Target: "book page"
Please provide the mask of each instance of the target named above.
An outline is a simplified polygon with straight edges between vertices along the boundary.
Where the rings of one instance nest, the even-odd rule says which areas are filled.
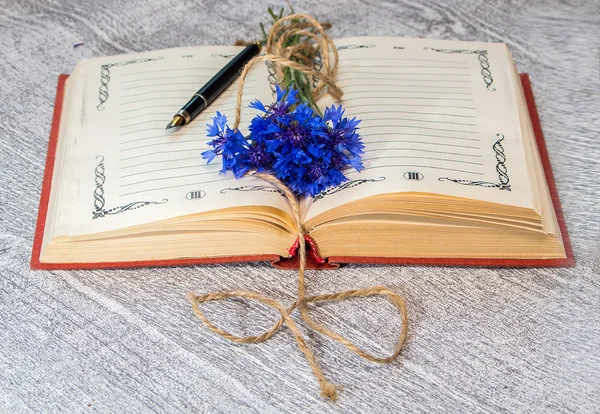
[[[348,116],[361,119],[359,132],[365,144],[363,159],[365,169],[361,172],[347,171],[349,181],[306,202],[307,219],[345,203],[373,195],[400,192],[425,192],[473,199],[529,208],[533,205],[520,127],[514,80],[512,76],[513,63],[504,44],[376,37],[337,39],[340,62],[336,81],[345,93],[341,102]],[[330,105],[331,101],[324,100],[320,104]]]
[[[75,86],[69,90],[74,95],[68,130],[67,167],[60,179],[61,194],[66,198],[60,204],[69,212],[61,211],[60,233],[73,235],[105,231],[184,215],[237,206],[260,205],[272,206],[287,211],[287,205],[283,197],[259,179],[247,178],[237,180],[230,174],[219,174],[221,163],[218,156],[209,166],[200,155],[207,147],[206,125],[218,110],[228,116],[229,125],[233,126],[238,82],[233,83],[216,101],[189,124],[179,129],[165,130],[166,125],[195,92],[240,51],[242,47],[212,47],[181,48],[127,55],[90,59],[81,62],[69,82]],[[247,78],[244,91],[241,131],[245,134],[250,121],[256,112],[247,108],[252,99],[260,98],[259,83],[268,77],[264,65],[256,65]],[[266,99],[270,101],[270,88],[266,85]]]

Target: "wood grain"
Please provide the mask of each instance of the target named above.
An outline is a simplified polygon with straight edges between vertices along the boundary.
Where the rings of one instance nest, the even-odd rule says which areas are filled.
[[[254,346],[235,346],[201,328],[185,299],[185,291],[208,292],[218,290],[253,289],[289,303],[295,294],[295,273],[258,264],[110,271],[32,271],[28,269],[57,75],[69,72],[80,58],[188,45],[231,44],[237,39],[256,38],[267,4],[263,2],[134,0],[80,1],[0,0],[0,205],[0,412],[286,412],[598,412],[600,387],[600,219],[600,61],[599,2],[567,0],[385,1],[366,0],[294,2],[297,9],[333,23],[332,36],[381,35],[507,42],[521,71],[530,73],[560,195],[578,263],[574,269],[479,269],[378,266],[350,266],[335,272],[309,273],[309,294],[315,294],[385,284],[406,297],[412,322],[407,348],[397,363],[385,367],[367,363],[325,338],[307,335],[309,343],[330,381],[345,386],[336,405],[319,399],[317,383],[286,329],[266,343]],[[374,299],[315,307],[314,318],[335,328],[369,351],[384,355],[391,347],[400,322],[392,307]],[[234,301],[205,308],[210,318],[244,336],[267,326],[277,317],[265,308]]]

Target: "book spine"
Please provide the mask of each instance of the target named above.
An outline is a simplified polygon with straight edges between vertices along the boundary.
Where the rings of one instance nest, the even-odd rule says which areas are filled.
[[[307,259],[306,268],[310,269],[327,270],[339,268],[340,264],[331,264],[319,254],[317,246],[314,240],[309,236],[305,236],[305,239],[307,247]],[[272,266],[282,269],[299,269],[299,263],[298,251],[299,247],[299,239],[296,239],[293,245],[288,250],[288,257],[282,257],[278,260],[271,262]]]

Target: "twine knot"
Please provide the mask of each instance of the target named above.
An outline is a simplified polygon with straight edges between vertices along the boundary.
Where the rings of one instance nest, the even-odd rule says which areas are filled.
[[[253,65],[260,61],[269,61],[274,63],[279,76],[282,77],[284,67],[288,67],[319,80],[312,92],[314,102],[326,91],[335,99],[339,100],[344,92],[336,85],[335,78],[338,67],[338,52],[336,46],[326,33],[325,29],[316,19],[304,14],[293,14],[282,18],[273,24],[268,36],[265,48],[265,54],[257,56],[250,60],[243,69],[238,82],[237,100],[234,130],[238,129],[241,118],[243,88],[246,77]],[[284,47],[285,42],[294,36],[304,36],[310,40]],[[322,70],[315,70],[311,64],[318,55],[322,60]]]

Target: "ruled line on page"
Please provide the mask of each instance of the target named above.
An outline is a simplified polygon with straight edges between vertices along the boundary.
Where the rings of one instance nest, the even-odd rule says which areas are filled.
[[[149,140],[169,138],[169,142],[158,142],[146,145],[126,148],[118,151],[121,152],[148,147],[151,147],[157,145],[164,145],[181,143],[188,142],[194,142],[194,140],[181,140],[177,138],[182,137],[196,137],[196,142],[200,142],[204,144],[213,138],[207,136],[205,130],[204,132],[192,133],[182,133],[175,135],[167,136],[169,135],[162,135],[149,137],[139,138],[132,140],[121,142],[120,145],[125,145],[131,143],[143,141],[148,142]],[[243,125],[242,127],[239,129],[243,129]]]
[[[421,82],[425,82],[432,83],[430,82],[460,83],[471,83],[471,80],[462,80],[450,79],[446,80],[440,79],[426,79],[404,78],[385,78],[377,77],[376,80],[381,80],[402,81]],[[345,79],[340,78],[341,74],[339,72],[335,79],[340,81],[349,80],[374,80],[374,76],[363,77],[365,76],[352,76],[351,78]]]
[[[167,109],[167,108],[172,110],[175,109],[175,110],[180,109],[182,105],[181,104],[170,104],[162,105],[164,104],[158,105],[145,106],[138,108],[134,108],[126,110],[122,110],[119,112],[124,113],[128,113],[141,110],[160,108]]]
[[[175,108],[180,109],[182,105],[183,104],[177,105],[173,104],[171,105],[162,105],[148,106],[144,106],[140,108],[136,108],[123,111],[120,111],[123,113],[136,111],[145,109],[168,108]],[[219,106],[219,110],[231,110],[235,109],[236,105],[236,102],[233,102],[229,103],[223,104]],[[136,118],[139,116],[134,116],[130,118]],[[173,115],[173,113],[170,114]],[[250,102],[249,100],[248,103]]]
[[[391,135],[396,136],[417,136],[437,138],[452,139],[465,141],[469,141],[480,142],[480,139],[461,137],[449,136],[433,134],[427,134],[404,132],[399,132],[396,131],[392,132],[386,132],[374,133],[362,134],[363,138],[367,138],[371,136]]]
[[[136,133],[151,131],[161,132],[163,134],[146,137],[141,137],[124,141],[120,141],[119,144],[123,145],[129,143],[148,139],[161,138],[170,138],[188,135],[193,135],[206,137],[206,133],[207,123],[211,124],[211,118],[196,118],[193,125],[187,125],[184,133],[178,132],[167,132],[165,129],[163,124],[166,120],[155,120],[142,123],[144,125],[151,123],[158,123],[159,126],[156,127],[133,131]],[[250,125],[251,121],[248,119],[240,122],[239,129],[244,130]],[[119,133],[120,137],[130,134],[128,133]],[[191,131],[198,131],[192,134]],[[172,118],[168,118],[167,121],[171,119]]]
[[[120,141],[118,145],[124,145],[135,142],[156,139],[174,139],[185,136],[194,136],[208,139],[206,130],[207,126],[203,122],[203,120],[198,120],[198,122],[194,125],[187,126],[184,131],[169,132],[165,130],[162,124],[163,121],[158,121],[160,126],[155,128],[150,128],[143,131],[143,132],[152,131],[156,131],[160,135],[144,136],[136,136],[135,138],[124,141]],[[249,126],[251,122],[249,119],[245,121],[241,121],[239,126],[240,130],[246,130]],[[141,133],[138,129],[137,133]],[[209,121],[207,118],[205,121]]]
[[[149,128],[144,128],[126,132],[120,133],[119,132],[119,136],[122,137],[129,135],[134,134],[150,131],[162,132],[162,134],[154,136],[152,138],[165,137],[173,137],[180,136],[179,131],[175,132],[170,132],[166,131],[163,124],[164,120],[152,120],[144,123],[141,125],[147,125],[151,123],[160,123],[160,125]],[[199,120],[199,122],[195,122],[195,125],[187,125],[187,128],[185,128],[185,132],[188,133],[191,131],[205,131],[206,126],[200,122],[203,120]],[[119,143],[123,144],[135,141],[133,140],[129,141],[122,141]],[[141,137],[141,139],[148,138],[152,137]],[[193,122],[198,120],[196,118]],[[207,122],[210,119],[206,119]]]
[[[200,132],[190,133],[195,130],[205,131],[206,126],[202,125],[203,126],[198,126],[194,127],[190,126],[184,130],[187,132],[181,133],[179,132],[168,135],[164,131],[164,127],[160,128],[150,129],[162,132],[164,134],[151,136],[132,139],[126,141],[122,141],[118,144],[124,145],[129,143],[147,140],[161,138],[174,138],[182,136],[200,136],[205,137],[204,133]]]
[[[380,121],[380,119],[372,119],[368,119],[365,123],[364,119],[362,123],[363,128],[390,128],[410,128],[415,129],[436,131],[449,132],[463,133],[470,134],[478,134],[478,131],[470,131],[450,129],[440,128],[425,127],[421,126],[407,125],[380,124],[376,125],[368,126],[364,125],[373,121]],[[382,120],[394,120],[396,119],[391,119],[381,119]]]
[[[123,99],[150,94],[155,94],[171,92],[177,92],[175,93],[183,92],[188,94],[192,94],[200,87],[196,86],[197,87],[192,87],[188,89],[183,90],[179,89],[171,89],[152,91],[146,91],[138,93],[135,93],[127,95],[121,95],[121,99]],[[251,87],[245,88],[245,92],[249,92],[252,93],[257,91],[256,86],[249,86]],[[218,97],[224,96],[229,97],[232,95],[225,95],[226,92]],[[232,93],[235,92],[237,95],[237,91],[228,91]]]
[[[146,91],[138,93],[135,93],[127,95],[121,95],[121,99],[125,99],[133,97],[141,96],[149,94],[156,94],[169,92],[174,93],[180,93],[193,94],[194,89],[196,88],[191,88],[187,89],[171,89],[155,91]]]
[[[471,77],[471,73],[457,73],[449,72],[451,73],[443,72],[445,73],[433,72],[405,72],[387,71],[383,71],[367,70],[371,68],[368,66],[361,66],[361,68],[368,69],[363,71],[357,70],[345,71],[343,66],[338,69],[337,75],[341,75],[350,74],[354,75],[356,74],[383,75],[424,76],[439,76],[446,77],[444,76],[455,77],[457,76],[462,77]]]
[[[156,169],[138,172],[119,176],[119,178],[127,178],[133,176],[145,174],[149,174],[157,172],[177,170],[179,169],[196,168],[217,165],[215,164],[192,164],[194,165],[172,167],[161,169]],[[198,160],[200,158],[198,157],[194,159]],[[214,174],[214,171],[209,172]]]
[[[236,180],[235,176],[230,178],[224,178],[215,180],[193,183],[185,184],[155,188],[141,190],[120,194],[119,197],[122,197],[135,194],[147,192],[156,191],[174,188],[187,187],[191,187],[203,184],[206,184],[216,182],[231,181]]]
[[[169,137],[165,134],[161,135],[159,135],[148,137],[138,138],[122,142],[119,144],[123,145],[134,142],[145,141],[153,139],[164,138],[172,138],[170,137]],[[186,136],[202,136],[198,133],[180,133],[173,137]]]
[[[132,131],[124,132],[125,133],[120,133],[119,136],[129,135],[130,134],[134,134],[147,131],[154,131],[158,129],[159,128],[143,128],[145,129],[140,129]],[[161,137],[165,136],[167,135],[161,135]],[[150,121],[148,122],[152,122],[154,121]],[[146,123],[143,124],[147,124],[147,121]]]
[[[344,97],[351,94],[366,93],[405,93],[420,94],[453,95],[475,95],[471,92],[458,92],[436,91],[426,91],[404,90],[400,90],[387,88],[383,89],[375,89],[371,88],[364,90],[355,90],[347,85],[344,89]],[[390,85],[381,85],[383,87]]]
[[[465,115],[455,114],[441,113],[419,112],[409,111],[393,110],[383,111],[379,111],[375,112],[371,111],[356,112],[352,112],[351,116],[358,115],[368,114],[391,113],[396,113],[411,114],[424,115],[447,116],[451,117],[470,118],[477,118],[473,115]],[[358,105],[354,107],[357,108],[362,106]],[[364,106],[374,106],[372,105],[361,105]]]
[[[136,111],[144,110],[149,109],[154,109],[158,108],[167,109],[167,108],[172,110],[175,109],[175,112],[182,107],[182,103],[177,104],[173,103],[174,104],[155,105],[147,106],[145,105],[141,107],[137,108],[133,108],[125,110],[121,110],[121,113],[128,113]],[[247,100],[243,101],[243,105],[247,107],[247,105],[251,102],[250,98]],[[230,104],[235,108],[235,102]],[[225,106],[224,104],[223,106],[219,106],[219,108],[221,108]]]
[[[206,172],[190,174],[176,176],[166,177],[161,177],[148,179],[130,183],[124,184],[119,185],[119,187],[128,187],[145,183],[159,181],[179,179],[204,175],[209,174],[215,174],[215,172],[213,171],[208,171],[210,172]]]
[[[459,109],[476,110],[472,107],[467,107],[447,105],[431,105],[417,104],[403,103],[405,104],[399,103],[395,103],[394,106],[401,106],[418,107],[441,108],[450,108]],[[390,104],[372,104],[352,105],[348,105],[344,104],[344,109],[353,108],[367,107],[380,106],[384,106],[388,108],[392,105]]]
[[[380,143],[412,143],[428,145],[443,146],[459,148],[470,149],[480,150],[480,148],[478,147],[461,145],[457,144],[441,143],[437,143],[425,141],[411,140],[382,140],[378,141],[365,141],[365,144]],[[377,135],[376,133],[372,136]]]
[[[176,96],[167,96],[161,95],[150,98],[144,99],[140,99],[133,101],[129,102],[125,102],[121,101],[120,104],[121,106],[128,105],[136,104],[144,102],[155,101],[167,99],[175,99],[180,101],[183,100],[185,101],[180,104],[182,105],[190,99],[190,95],[194,93],[194,91],[184,93],[180,93]],[[228,96],[223,96],[223,98],[229,98],[233,95],[226,95]],[[155,93],[161,93],[159,92],[152,92]]]
[[[127,166],[121,166],[120,165],[119,170],[138,167],[150,164],[166,163],[171,162],[179,162],[189,160],[199,160],[201,156],[196,156],[194,157],[181,158],[173,159],[168,159],[152,161],[143,162],[143,163],[134,164]],[[221,165],[221,163],[216,161],[214,163],[208,164],[200,164],[203,165]]]
[[[174,114],[171,112],[149,112],[135,116],[131,116],[124,118],[120,118],[120,122],[134,119],[138,119],[145,116],[171,116]]]
[[[143,125],[154,122],[158,122],[163,123],[166,118],[162,118],[158,119],[157,118],[153,119],[140,122],[130,124],[126,125],[120,125],[120,128],[130,128],[128,127]],[[171,116],[174,114],[170,113],[163,113],[165,117]],[[170,120],[170,118],[167,119]]]
[[[447,168],[431,166],[419,164],[387,164],[385,165],[379,165],[366,167],[360,171],[350,171],[345,174],[348,175],[359,173],[369,170],[381,168],[396,167],[407,167],[426,168],[439,170],[459,172],[476,175],[486,175],[483,173],[475,172],[466,170]]]
[[[164,76],[152,78],[138,78],[127,80],[121,80],[120,83],[123,84],[127,84],[135,82],[150,80],[159,80],[170,79],[193,78],[200,78],[205,79],[207,80],[211,78],[211,75],[179,75],[177,76]]]
[[[160,177],[148,179],[131,183],[130,183],[119,185],[119,187],[127,187],[135,185],[142,184],[148,182],[160,181],[164,180],[175,179],[185,178],[195,176],[200,176],[210,174],[214,174],[217,172],[215,171],[209,171],[205,172],[176,176],[168,177]],[[193,166],[196,167],[198,166]]]
[[[387,57],[383,58],[371,57],[367,60],[372,61],[376,61],[380,60],[387,61],[417,61],[424,62],[447,63],[462,63],[462,61],[454,60],[438,60],[430,59],[408,58],[391,58]],[[343,61],[347,62],[348,61],[364,61],[366,58],[360,58],[344,57]],[[348,49],[344,51],[349,51]]]
[[[160,82],[148,82],[147,84],[133,85],[121,89],[124,90],[128,90],[142,87],[153,86],[166,86],[186,84],[192,84],[201,86],[203,82],[195,79],[200,79],[206,81],[213,77],[212,75],[180,75],[182,76],[168,77],[142,78],[131,79],[127,81],[121,80],[119,84],[131,84],[135,82],[142,82],[155,80]],[[245,85],[252,85],[256,83],[256,79],[252,78],[245,81]],[[179,80],[177,82],[173,81],[173,79]],[[163,83],[166,79],[167,83]],[[194,78],[194,80],[190,79]]]
[[[134,111],[160,107],[167,108],[165,107],[171,108],[175,107],[179,109],[188,101],[191,96],[189,93],[178,97],[154,97],[149,99],[139,100],[135,102],[131,102],[131,104],[141,104],[139,107],[130,107],[125,110],[121,110],[122,113],[130,112]],[[220,110],[226,107],[232,110],[236,108],[236,102],[230,96],[229,99],[211,104],[211,108],[215,110]],[[247,110],[250,103],[252,102],[253,98],[248,97],[243,99],[242,104],[242,109]],[[167,99],[171,100],[166,104],[154,105],[149,104],[145,105],[141,103],[145,102],[153,102],[163,101]],[[178,101],[178,104],[173,103]],[[124,104],[120,103],[122,107]]]
[[[189,152],[192,150],[188,149],[184,149],[182,150],[178,150],[162,151],[150,153],[142,154],[137,155],[125,158],[121,158],[117,161],[123,161],[140,158],[153,155],[164,154],[182,152]]]
[[[176,83],[159,83],[155,82],[150,84],[138,85],[129,86],[125,88],[121,88],[121,90],[130,90],[138,88],[154,86],[181,85],[195,85],[199,88],[209,80],[213,77],[209,75],[205,76],[188,75],[190,76],[168,77],[146,78],[134,79],[127,81],[121,81],[120,84],[122,85],[126,84],[130,84],[134,82],[144,81],[157,80],[163,81],[167,79],[172,79],[191,78],[188,80]],[[248,86],[252,86],[256,83],[256,79],[248,79],[244,84]],[[192,78],[197,80],[192,80]]]
[[[196,79],[205,79],[207,80],[213,77],[219,70],[213,70],[203,73],[199,73],[197,72],[204,70],[200,68],[198,69],[187,69],[189,70],[193,70],[193,73],[187,74],[179,73],[172,76],[158,74],[165,71],[161,70],[150,72],[143,72],[151,75],[147,76],[137,76],[131,79],[120,79],[119,82],[122,85],[131,85],[127,88],[142,86],[135,83],[139,82],[147,82],[151,84],[156,84],[159,82],[149,82],[147,81],[160,81],[164,82],[165,80],[169,83],[179,81],[178,83],[185,83],[196,82]],[[247,81],[251,83],[256,82],[256,79],[251,78]],[[123,73],[124,77],[132,75],[130,73]],[[152,74],[156,74],[156,76],[152,76]]]
[[[432,69],[459,69],[467,70],[471,69],[467,66],[441,66],[433,65],[429,66],[425,65],[398,65],[394,64],[388,65],[355,65],[339,64],[339,70],[343,70],[347,68],[364,68],[368,69],[375,68],[419,68]],[[459,61],[455,63],[460,63]]]
[[[352,78],[344,80],[340,80],[337,85],[345,89],[353,87],[364,87],[383,86],[406,87],[416,87],[413,81],[407,85],[403,85],[396,83],[392,85],[389,83],[352,83],[355,79]],[[452,86],[432,85],[418,85],[419,88],[451,89],[466,90],[472,90],[473,87],[469,85]],[[367,79],[374,81],[380,80],[380,78],[360,78],[360,80]]]
[[[132,85],[127,87],[127,89],[133,89],[138,87],[149,86],[159,86],[175,84],[179,84],[202,83],[195,80],[192,81],[190,78],[208,80],[215,75],[206,75],[182,75],[170,77],[168,76],[162,76],[151,78],[137,78],[129,80],[120,80],[120,85],[127,84],[131,84],[135,82],[142,82],[155,80],[161,82],[148,82],[148,85]],[[250,78],[243,83],[246,85],[252,85],[257,82],[255,78]],[[179,81],[179,82],[172,81],[173,78]],[[166,80],[167,80],[167,83],[160,83]]]
[[[189,70],[194,71],[212,71],[216,72],[222,69],[222,67],[190,67],[186,68],[177,68],[161,69],[157,69],[149,71],[131,72],[124,73],[120,76],[126,77],[127,76],[131,76],[150,73],[165,72],[176,72]]]
[[[179,104],[143,106],[137,108],[133,108],[128,110],[120,111],[123,113],[127,113],[131,114],[139,111],[143,111],[148,109],[152,109],[156,110],[160,108],[165,110],[165,112],[168,112],[171,117],[181,108],[183,104],[179,103]],[[226,104],[210,105],[215,114],[217,110],[222,113],[233,112],[236,106],[236,102],[224,103]],[[242,114],[245,114],[249,110],[248,106],[251,101],[249,100],[243,100],[243,110]],[[130,116],[130,118],[138,118],[145,115],[145,113],[141,113],[134,116]],[[213,113],[211,112],[204,112],[207,113]],[[198,116],[202,116],[202,114]]]
[[[462,98],[450,98],[428,97],[410,97],[398,96],[394,97],[386,96],[362,96],[347,98],[346,99],[345,94],[343,100],[345,102],[354,100],[359,99],[365,100],[366,99],[383,99],[406,100],[430,100],[437,101],[441,100],[450,101],[474,102],[474,99]],[[393,106],[393,102],[388,105]],[[469,109],[475,109],[474,107]]]
[[[169,99],[170,100],[179,101],[181,105],[179,106],[184,105],[180,102],[185,99],[189,99],[189,94],[181,94],[177,96],[161,96],[160,98],[156,97],[128,102],[121,102],[120,105],[122,106],[126,105],[137,104],[145,102],[153,102],[153,101]],[[143,106],[144,109],[147,106]]]
[[[147,182],[151,182],[168,179],[175,178],[185,178],[199,175],[214,174],[216,174],[213,172],[207,172],[209,173],[192,174],[184,176],[175,177],[171,177],[155,180],[154,179],[141,181],[136,183],[125,185],[118,186],[121,187],[125,187],[133,185],[143,184]],[[196,183],[199,184],[203,184],[215,182],[231,180],[235,180],[235,176],[230,178],[221,178],[213,180],[203,181]],[[182,186],[186,186],[183,184],[181,185],[176,185],[171,187],[172,188]],[[140,190],[143,191],[149,191],[147,190]],[[163,190],[165,187],[162,187]]]
[[[478,124],[468,123],[453,122],[440,120],[426,119],[404,118],[382,118],[362,117],[361,121],[375,121],[386,120],[405,121],[418,122],[433,123],[437,123],[453,125],[466,126],[473,126],[477,128]],[[352,113],[353,117],[356,113]],[[373,114],[371,111],[369,114]],[[390,112],[392,111],[387,111]],[[396,113],[398,112],[393,112]]]
[[[179,144],[194,143],[206,145],[197,139],[191,140],[177,140],[175,141],[158,143],[139,146],[128,148],[121,149],[118,151],[119,153],[147,148],[157,147],[166,145],[170,146],[174,146]],[[200,150],[204,147],[200,148],[191,148],[188,150],[192,151],[196,150]]]
[[[153,123],[163,123],[172,119],[173,113],[168,113],[162,113],[165,118],[154,118],[152,119],[125,125],[122,125],[118,128],[123,129],[143,125],[147,125]],[[200,118],[199,114],[194,120],[195,125],[187,125],[186,131],[199,126],[198,123],[205,129],[205,125],[200,124],[201,122],[210,120],[210,118]],[[120,135],[124,135],[122,132]],[[213,116],[211,113],[211,118]]]
[[[357,65],[345,65],[341,64],[338,70],[338,74],[359,74],[392,75],[430,75],[453,76],[457,75],[462,76],[470,76],[466,72],[470,71],[470,68],[461,67],[461,68],[441,66],[437,67],[425,66],[409,66],[389,65],[385,66]],[[398,69],[398,71],[393,70],[391,71],[388,69]]]
[[[389,155],[391,156],[383,156],[377,157],[363,158],[362,161],[366,161],[382,159],[404,159],[408,158],[413,159],[420,159],[436,161],[449,162],[459,163],[466,164],[483,166],[485,164],[475,162],[460,160],[449,159],[432,157],[418,156],[411,156],[407,155],[399,156],[395,156]]]
[[[147,125],[153,123],[160,123],[160,125],[149,128],[145,128],[119,133],[120,137],[144,132],[151,131],[163,132],[162,137],[172,137],[179,136],[179,134],[171,132],[172,133],[167,132],[162,124],[165,120],[150,120],[140,124],[143,125]],[[209,122],[212,117],[211,114],[211,118],[195,118],[190,125],[186,125],[185,132],[193,131],[206,131],[206,125],[202,122]],[[245,121],[241,121],[239,125],[246,125],[251,122],[247,120]],[[123,144],[129,141],[126,141],[122,142]]]
[[[387,147],[381,148],[372,148],[372,145],[369,145],[369,148],[366,148],[364,151],[365,154],[378,151],[412,151],[419,152],[434,153],[452,155],[468,157],[482,158],[482,155],[475,154],[457,153],[444,151],[440,151],[430,150],[419,148],[391,148]],[[378,141],[381,142],[387,142],[396,143],[396,141]],[[368,142],[373,145],[376,142]]]
[[[195,90],[199,89],[202,85],[206,83],[211,77],[203,77],[201,81],[192,81],[173,83],[155,83],[139,85],[132,86],[124,88],[121,88],[121,91],[132,90],[143,88],[157,87],[170,86],[188,86],[191,88],[195,88]],[[250,82],[245,82],[245,86],[253,86],[256,82],[252,82],[248,81]]]
[[[194,82],[185,80],[187,81],[175,82],[168,82],[164,83],[160,82],[153,82],[130,86],[126,88],[122,88],[121,90],[128,90],[135,91],[136,89],[140,89],[145,90],[150,87],[174,86],[178,86],[189,85],[192,90],[194,86],[198,87],[196,89],[200,88],[205,82],[195,81]],[[245,90],[250,89],[256,88],[256,79],[250,79],[245,82]],[[236,87],[231,87],[220,96],[237,92],[237,84]],[[166,92],[172,90],[172,88],[156,91],[151,92]],[[202,78],[207,80],[211,78],[207,76]],[[163,81],[165,78],[157,78],[155,79]],[[127,96],[121,96],[122,98]],[[126,82],[121,82],[122,84]],[[186,87],[186,91],[188,90]]]
[[[359,66],[346,66],[340,65],[338,72],[339,75],[344,75],[348,73],[355,74],[360,73],[374,75],[399,75],[422,76],[472,76],[468,73],[463,72],[470,72],[469,68],[459,69],[441,67],[437,67],[433,70],[419,66],[414,66],[411,68],[406,68],[412,71],[408,72],[402,70],[398,71],[391,71],[386,69],[402,69],[403,66],[370,66],[365,65]],[[414,71],[415,67],[417,69],[424,69],[428,72],[418,71]],[[444,70],[444,72],[436,72],[435,69]],[[354,68],[348,70],[346,70],[350,67]]]

